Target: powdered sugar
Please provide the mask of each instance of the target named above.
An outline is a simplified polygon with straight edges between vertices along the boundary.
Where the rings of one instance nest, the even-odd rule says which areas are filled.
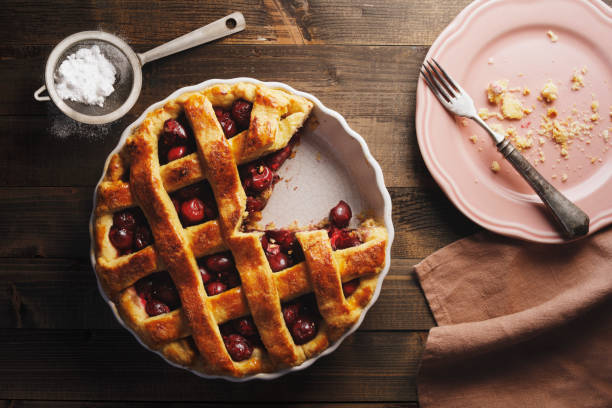
[[[75,53],[68,56],[61,64],[55,76],[56,90],[59,96],[63,99],[67,99],[85,104],[103,106],[106,97],[113,93],[116,74],[116,70],[112,63],[110,63],[102,53],[97,45],[94,45],[90,48],[81,48]]]

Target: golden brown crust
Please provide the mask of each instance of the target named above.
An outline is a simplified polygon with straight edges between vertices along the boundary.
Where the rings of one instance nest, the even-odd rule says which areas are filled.
[[[129,138],[123,150],[110,158],[106,174],[98,189],[94,226],[96,270],[103,288],[116,305],[122,318],[148,346],[160,352],[171,361],[204,373],[229,375],[236,377],[277,370],[283,367],[297,365],[324,350],[356,321],[374,293],[378,273],[384,265],[387,237],[385,229],[372,221],[365,222],[360,230],[363,245],[333,252],[326,231],[309,231],[297,235],[307,260],[277,273],[272,272],[260,241],[261,233],[240,231],[246,214],[246,198],[236,166],[283,148],[305,121],[314,105],[310,101],[283,91],[247,83],[219,84],[201,91],[182,95],[149,114]],[[168,193],[207,178],[217,201],[219,219],[183,229]],[[140,207],[149,223],[155,244],[130,255],[119,256],[108,238],[113,212],[135,206]],[[295,344],[283,319],[281,304],[311,292],[315,293],[323,321],[316,338],[301,346]],[[167,270],[180,296],[181,308],[150,318],[133,285],[140,279],[161,270]],[[232,251],[242,285],[215,296],[206,295],[195,258],[226,250]],[[184,111],[196,138],[197,152],[162,166],[158,162],[158,142],[165,120],[179,116]],[[251,314],[264,346],[256,347],[250,358],[240,362],[233,361],[226,349],[219,328],[219,324]],[[229,108],[238,97],[254,102],[249,129],[228,140],[224,135],[212,106]],[[342,283],[356,278],[361,278],[358,290],[348,299],[343,298]]]

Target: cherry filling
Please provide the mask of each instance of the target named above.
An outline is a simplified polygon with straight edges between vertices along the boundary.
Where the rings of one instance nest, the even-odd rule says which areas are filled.
[[[186,117],[182,116],[176,119],[169,119],[165,121],[162,133],[159,139],[158,147],[159,153],[159,160],[162,165],[181,158],[195,151],[195,140],[193,136],[190,132],[190,128],[186,125]]]
[[[177,191],[171,195],[172,201],[184,227],[194,225],[217,218],[218,212],[211,188],[207,181],[203,181],[199,183],[189,186]]]
[[[262,344],[258,331],[251,317],[245,316],[220,325],[220,331],[228,352],[234,361],[240,361],[245,360],[251,357],[254,347],[263,345]]]
[[[214,296],[232,288],[239,286],[241,284],[239,274],[236,268],[231,252],[223,252],[225,253],[216,254],[206,257],[199,261],[199,269],[204,286],[208,296]]]
[[[244,189],[247,195],[246,209],[250,213],[262,211],[266,203],[266,199],[261,195],[281,179],[276,173],[287,159],[291,156],[293,147],[295,146],[297,138],[294,137],[287,146],[259,160],[247,164],[240,167],[240,175]]]
[[[234,102],[229,110],[226,110],[221,107],[216,107],[214,108],[216,116],[223,130],[225,135],[228,139],[245,130],[249,127],[252,108],[252,103],[249,102],[242,99],[239,99]]]
[[[306,295],[282,306],[282,311],[285,322],[293,338],[294,342],[298,345],[304,344],[315,338],[319,328],[320,316],[314,296],[310,295]]]
[[[343,293],[346,298],[350,297],[357,289],[359,285],[361,279],[357,278],[342,284]]]
[[[352,217],[352,212],[350,207],[345,201],[340,201],[336,206],[331,209],[329,217],[330,225],[328,228],[328,234],[332,248],[335,250],[350,248],[361,244],[362,242],[357,232],[346,228],[349,224]]]
[[[180,298],[173,282],[167,272],[159,272],[141,279],[135,284],[135,288],[145,307],[147,314],[151,317],[170,312],[180,306]]]
[[[112,245],[118,250],[120,255],[125,255],[139,250],[153,243],[153,238],[147,221],[139,208],[130,209],[118,212],[113,215],[113,224],[110,229],[109,234],[109,238]]]
[[[284,230],[271,230],[265,232],[261,239],[261,243],[271,268],[273,272],[277,272],[299,263],[304,259],[303,254],[295,236],[295,232]]]

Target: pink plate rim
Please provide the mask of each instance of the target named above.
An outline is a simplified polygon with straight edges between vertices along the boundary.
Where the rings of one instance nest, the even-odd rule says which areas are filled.
[[[476,208],[471,203],[471,198],[465,194],[465,188],[454,180],[452,176],[446,172],[443,165],[438,161],[427,136],[427,125],[432,120],[429,113],[430,103],[438,103],[419,77],[417,88],[415,123],[418,144],[425,163],[432,176],[447,196],[460,211],[474,222],[485,228],[500,234],[524,240],[542,243],[563,243],[568,242],[551,226],[550,231],[539,231],[524,223],[498,217],[492,214],[487,214]],[[522,3],[516,0],[476,0],[461,11],[449,25],[444,29],[431,46],[425,58],[429,59],[442,54],[448,44],[464,35],[473,19],[478,18],[479,14],[491,7],[509,3]],[[612,27],[612,9],[600,0],[574,0],[591,13],[593,17],[604,21]],[[595,214],[590,214],[590,228],[589,235],[612,223],[612,207]]]

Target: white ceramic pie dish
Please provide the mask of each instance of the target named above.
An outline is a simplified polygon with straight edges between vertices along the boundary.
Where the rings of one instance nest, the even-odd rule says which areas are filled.
[[[147,349],[155,352],[171,365],[188,370],[203,378],[221,378],[231,381],[240,382],[256,379],[272,380],[290,372],[301,370],[308,367],[321,357],[335,351],[345,338],[356,331],[361,324],[367,312],[377,300],[384,279],[389,271],[394,230],[391,217],[392,205],[390,196],[385,186],[382,170],[371,154],[363,138],[349,127],[344,118],[337,112],[326,107],[313,95],[298,91],[283,83],[259,81],[255,79],[242,77],[224,80],[212,79],[199,84],[179,89],[166,98],[148,107],[141,116],[124,130],[117,145],[109,155],[94,193],[93,202],[97,201],[97,190],[109,164],[110,157],[119,151],[134,128],[142,122],[147,114],[183,93],[197,91],[218,83],[233,84],[239,82],[248,82],[286,90],[311,100],[315,104],[312,114],[316,117],[318,124],[314,129],[305,128],[294,157],[283,166],[279,173],[285,182],[278,183],[263,213],[262,225],[272,221],[279,227],[285,226],[296,220],[302,225],[320,221],[328,215],[329,210],[341,199],[346,201],[351,205],[354,214],[366,211],[385,226],[388,232],[388,244],[386,250],[385,266],[381,272],[374,295],[353,327],[334,343],[320,354],[295,367],[272,373],[262,373],[241,378],[203,374],[168,361],[163,355],[147,347],[120,317],[114,304],[105,294],[98,279],[99,291],[110,307],[118,321]],[[92,210],[89,227],[91,245],[90,257],[94,270],[96,264],[94,248],[93,231],[94,214]]]

